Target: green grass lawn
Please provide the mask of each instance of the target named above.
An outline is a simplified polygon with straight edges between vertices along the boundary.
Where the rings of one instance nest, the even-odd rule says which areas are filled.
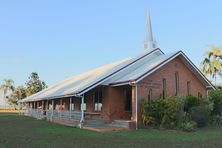
[[[72,147],[103,147],[107,148],[120,147],[125,147],[129,148],[134,147],[140,148],[141,147],[152,147],[156,148],[161,147],[170,147],[168,148],[177,147],[181,148],[185,147],[189,148],[194,147],[222,147],[222,128],[216,127],[212,127],[203,129],[199,129],[197,132],[189,133],[177,131],[168,131],[148,130],[128,131],[122,132],[100,133],[85,130],[63,126],[45,121],[37,120],[30,117],[21,116],[14,114],[0,113],[0,147],[17,147],[21,148],[30,147],[36,147],[40,148],[45,147],[57,147],[61,148]]]

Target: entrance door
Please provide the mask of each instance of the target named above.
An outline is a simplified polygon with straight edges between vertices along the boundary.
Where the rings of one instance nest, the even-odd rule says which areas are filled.
[[[130,111],[131,113],[132,109],[132,92],[131,88],[127,88],[125,94],[125,111]]]

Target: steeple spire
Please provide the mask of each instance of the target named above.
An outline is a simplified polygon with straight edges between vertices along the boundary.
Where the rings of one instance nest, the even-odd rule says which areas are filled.
[[[151,19],[149,11],[147,14],[147,18],[146,31],[146,40],[144,42],[144,50],[145,52],[153,49],[156,48],[156,43],[153,39],[152,30]]]
[[[148,11],[147,16],[147,22],[146,26],[147,24],[146,28],[147,30],[146,29],[147,33],[147,36],[146,41],[153,41],[152,29],[151,22],[150,14]]]

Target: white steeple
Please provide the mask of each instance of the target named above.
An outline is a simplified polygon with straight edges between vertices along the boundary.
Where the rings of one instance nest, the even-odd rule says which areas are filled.
[[[146,30],[146,40],[144,41],[144,45],[143,49],[145,53],[146,52],[155,48],[156,48],[156,43],[153,39],[152,31],[151,22],[150,14],[148,11],[147,15],[147,19]]]

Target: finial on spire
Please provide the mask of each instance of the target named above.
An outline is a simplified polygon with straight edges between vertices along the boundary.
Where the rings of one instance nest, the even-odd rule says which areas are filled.
[[[156,43],[153,39],[152,30],[151,20],[150,13],[148,10],[147,14],[147,18],[146,31],[146,39],[144,43],[144,50],[145,52],[153,49],[156,48]]]

